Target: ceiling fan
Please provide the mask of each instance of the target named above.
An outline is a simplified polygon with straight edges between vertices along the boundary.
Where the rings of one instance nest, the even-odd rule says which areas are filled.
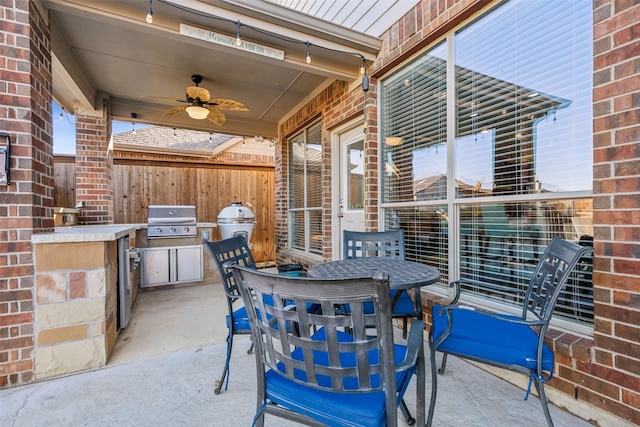
[[[186,103],[191,105],[180,106],[172,108],[164,112],[161,116],[167,116],[179,113],[185,111],[191,118],[201,120],[206,119],[219,126],[223,125],[226,119],[221,110],[240,111],[250,111],[243,103],[234,100],[218,98],[211,99],[209,91],[206,89],[198,86],[202,81],[202,76],[195,74],[190,77],[195,85],[186,87],[186,99],[178,99],[166,97],[151,96],[146,98],[171,100]]]

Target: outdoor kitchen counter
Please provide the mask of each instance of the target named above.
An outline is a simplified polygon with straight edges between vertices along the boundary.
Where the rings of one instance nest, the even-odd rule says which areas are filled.
[[[113,224],[78,226],[56,227],[53,232],[33,234],[31,240],[33,244],[54,243],[83,242],[113,241],[137,231],[147,229],[148,223],[142,223],[140,224]],[[200,222],[196,224],[196,228],[213,228],[217,227],[217,223],[213,222]]]
[[[33,234],[31,239],[33,244],[54,243],[88,242],[109,241],[114,241],[124,236],[134,233],[138,230],[147,228],[147,224],[109,224],[105,225],[74,226],[64,227],[55,227],[54,232]]]
[[[131,284],[137,282],[138,270],[130,268],[129,260],[135,260],[136,252],[128,253],[128,248],[135,248],[136,235],[144,232],[145,224],[106,224],[98,225],[57,227],[50,233],[32,234],[34,260],[35,302],[34,318],[35,342],[34,349],[36,362],[34,368],[35,375],[38,380],[105,366],[114,346],[118,332],[130,310],[135,288]]]
[[[34,282],[35,293],[34,326],[35,378],[40,380],[105,366],[115,344],[119,331],[128,321],[129,311],[138,291],[140,278],[139,255],[141,250],[151,245],[201,245],[202,232],[207,232],[211,236],[216,223],[204,222],[197,224],[198,235],[187,239],[162,239],[148,240],[146,236],[148,224],[115,224],[56,227],[53,232],[33,234],[31,239],[34,257]],[[213,272],[206,270],[205,281],[213,282]],[[128,262],[122,262],[121,258],[127,254],[128,249]]]

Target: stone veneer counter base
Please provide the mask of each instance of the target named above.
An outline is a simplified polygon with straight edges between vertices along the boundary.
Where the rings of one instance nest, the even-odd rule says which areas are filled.
[[[135,244],[135,232],[147,225],[126,224],[120,225],[59,227],[53,232],[32,235],[35,272],[34,276],[36,296],[34,324],[35,346],[35,375],[38,380],[104,366],[114,346],[117,335],[118,280],[118,258],[117,239],[129,236],[130,242]]]

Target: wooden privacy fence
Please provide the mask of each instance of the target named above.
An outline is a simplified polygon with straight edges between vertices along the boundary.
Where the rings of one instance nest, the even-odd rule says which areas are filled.
[[[223,208],[237,201],[250,208],[257,218],[251,239],[253,256],[258,264],[275,259],[275,253],[272,249],[274,243],[275,189],[275,172],[273,167],[264,166],[254,167],[242,165],[237,166],[120,160],[115,160],[113,168],[114,211],[114,222],[119,224],[140,223],[147,223],[147,206],[152,205],[196,205],[197,222],[217,222],[217,216]],[[75,163],[69,162],[66,155],[60,162],[56,155],[54,166],[55,174],[54,205],[58,207],[73,207],[75,203]],[[221,239],[217,228],[212,239]]]

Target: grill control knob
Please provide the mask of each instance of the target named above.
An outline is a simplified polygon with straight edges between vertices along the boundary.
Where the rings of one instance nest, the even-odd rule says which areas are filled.
[[[176,233],[176,231],[177,231],[175,227],[172,227],[170,231],[172,232],[170,233]]]
[[[190,229],[189,227],[184,227],[184,230],[182,230],[186,233],[189,233]]]

